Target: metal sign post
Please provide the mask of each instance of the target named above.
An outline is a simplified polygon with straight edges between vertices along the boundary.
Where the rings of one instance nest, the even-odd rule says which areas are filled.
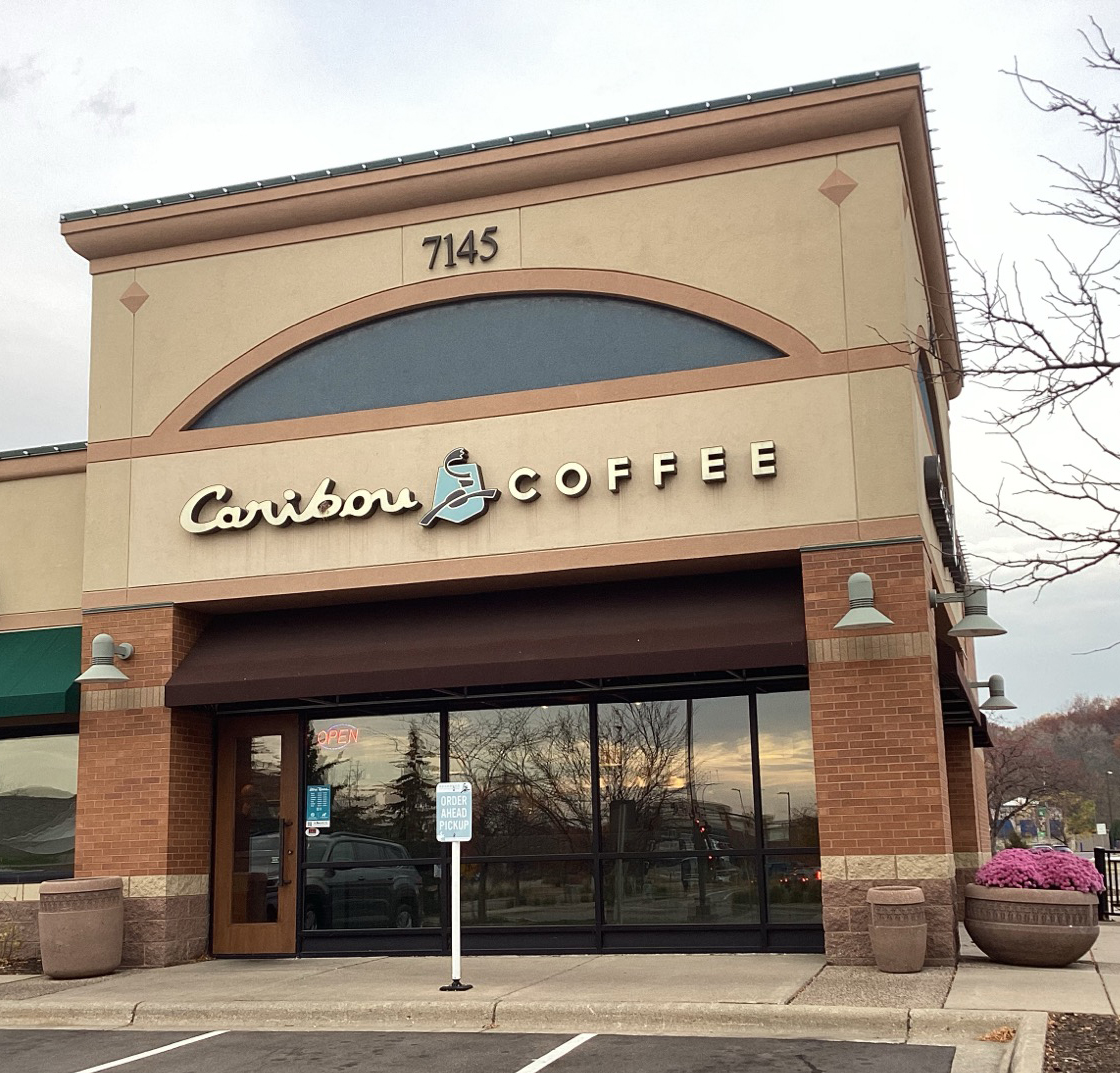
[[[461,843],[470,840],[472,832],[472,814],[471,785],[466,782],[437,783],[435,800],[437,841],[451,843],[451,922],[452,956],[451,983],[440,987],[440,991],[463,991],[471,989],[472,985],[461,983]]]

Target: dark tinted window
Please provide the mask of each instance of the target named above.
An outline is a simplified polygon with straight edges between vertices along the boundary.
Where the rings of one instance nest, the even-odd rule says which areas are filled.
[[[478,298],[415,310],[363,324],[311,344],[276,363],[225,396],[198,419],[194,427],[209,428],[322,415],[602,381],[642,375],[737,364],[782,356],[780,351],[757,338],[690,313],[631,300],[603,296],[534,294]]]
[[[36,882],[46,879],[67,877],[73,874],[78,738],[76,733],[0,739],[0,883],[21,881]]]

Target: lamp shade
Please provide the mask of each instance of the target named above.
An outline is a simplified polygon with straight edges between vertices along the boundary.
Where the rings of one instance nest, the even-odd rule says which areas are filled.
[[[102,633],[96,636],[91,644],[92,654],[91,665],[74,680],[78,682],[86,682],[117,683],[129,680],[128,676],[114,666],[114,657],[118,656],[122,659],[130,658],[134,650],[132,645],[127,643],[116,645],[111,635]]]
[[[1018,707],[1005,696],[1005,685],[1003,675],[992,675],[986,683],[990,693],[988,700],[978,706],[982,709],[988,711],[1014,710]]]
[[[893,621],[873,607],[874,596],[872,580],[868,574],[861,572],[855,572],[848,579],[849,611],[835,624],[834,629],[855,629],[893,625]]]
[[[964,614],[960,622],[948,631],[948,636],[959,637],[983,637],[1004,635],[1007,631],[1000,624],[988,616],[987,598],[988,592],[986,587],[979,585],[967,585],[964,589]]]
[[[129,681],[128,676],[111,664],[109,665],[92,665],[74,680],[78,682],[93,683],[99,682],[106,683],[116,683]]]

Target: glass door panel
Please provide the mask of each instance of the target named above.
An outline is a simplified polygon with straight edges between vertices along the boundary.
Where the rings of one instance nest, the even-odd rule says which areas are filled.
[[[214,952],[218,954],[295,953],[295,861],[299,754],[298,719],[293,716],[225,720],[219,726],[215,857]]]

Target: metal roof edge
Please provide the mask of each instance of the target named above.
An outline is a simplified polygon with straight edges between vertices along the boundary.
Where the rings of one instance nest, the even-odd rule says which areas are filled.
[[[20,449],[0,451],[0,460],[47,456],[87,450],[87,441],[75,441],[73,442]]]
[[[366,162],[210,188],[203,190],[140,200],[60,214],[60,223],[64,224],[193,201],[205,200],[250,191],[402,166],[501,147],[559,138],[590,131],[622,127],[794,96],[920,73],[920,64],[909,64],[889,68],[722,98],[585,123],[569,125]]]

